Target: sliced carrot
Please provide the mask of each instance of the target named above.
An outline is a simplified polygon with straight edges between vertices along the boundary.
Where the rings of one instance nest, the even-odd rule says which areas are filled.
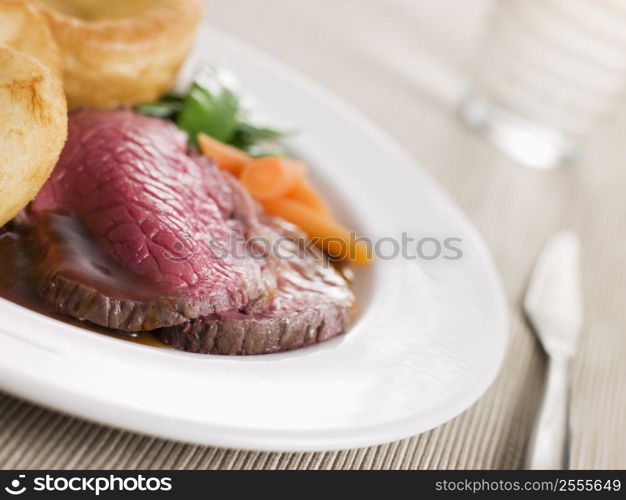
[[[333,216],[332,212],[330,208],[319,192],[316,189],[308,180],[303,178],[297,181],[293,187],[286,193],[286,197],[292,199],[300,201],[314,210],[327,219],[332,220]]]
[[[305,167],[300,163],[295,160],[285,157],[269,156],[256,159],[246,164],[240,175],[240,180],[252,196],[259,200],[281,197],[287,193],[295,184],[298,180],[303,178],[305,174]]]
[[[236,148],[215,139],[204,133],[199,133],[197,136],[198,143],[203,154],[213,159],[218,167],[235,175],[239,175],[247,163],[253,160],[251,156]]]
[[[327,219],[312,208],[297,200],[284,198],[263,200],[263,205],[268,213],[282,218],[299,226],[310,238],[314,239],[316,244],[334,258],[348,260],[356,264],[368,264],[373,260],[367,242],[358,239],[345,228]]]

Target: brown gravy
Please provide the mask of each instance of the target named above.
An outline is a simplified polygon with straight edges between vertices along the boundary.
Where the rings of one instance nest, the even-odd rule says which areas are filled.
[[[9,225],[0,229],[0,297],[60,321],[123,340],[146,345],[170,348],[150,332],[127,332],[112,330],[88,323],[79,321],[59,313],[49,306],[42,302],[37,294],[37,288],[39,267],[36,263],[36,257],[33,251],[27,234],[22,229]]]
[[[168,295],[168,291],[160,288],[153,283],[147,284],[139,278],[120,266],[102,252],[78,217],[66,214],[48,212],[40,216],[40,220],[36,226],[38,232],[38,240],[42,242],[49,242],[47,256],[52,262],[52,267],[69,280],[81,283],[108,296],[122,296],[128,299],[149,301],[162,296]]]

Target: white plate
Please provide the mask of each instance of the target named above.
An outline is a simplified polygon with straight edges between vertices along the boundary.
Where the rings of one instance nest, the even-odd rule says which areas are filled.
[[[190,442],[227,447],[275,450],[321,450],[363,446],[394,440],[433,428],[463,411],[485,391],[499,370],[507,342],[507,323],[502,290],[486,248],[468,221],[446,196],[381,132],[332,96],[264,54],[222,34],[203,29],[198,45],[203,59],[222,64],[236,74],[263,109],[302,130],[290,145],[314,166],[316,177],[333,200],[341,219],[371,238],[399,235],[403,231],[414,237],[460,237],[463,256],[460,260],[377,260],[372,269],[359,273],[356,286],[360,316],[349,333],[325,344],[287,353],[249,357],[226,357],[197,355],[132,344],[58,322],[4,300],[0,301],[0,386],[11,393],[64,412],[143,433]]]

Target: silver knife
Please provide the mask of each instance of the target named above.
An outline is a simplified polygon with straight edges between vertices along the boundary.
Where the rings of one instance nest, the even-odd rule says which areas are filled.
[[[548,358],[548,373],[542,402],[530,443],[527,455],[527,469],[568,469],[569,419],[569,364],[576,351],[583,320],[583,308],[581,286],[580,253],[580,241],[574,233],[562,232],[551,237],[541,254],[531,278],[524,302],[525,312],[534,331],[539,339]]]

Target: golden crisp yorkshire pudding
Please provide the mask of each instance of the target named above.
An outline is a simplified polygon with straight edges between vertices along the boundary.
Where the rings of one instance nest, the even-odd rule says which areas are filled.
[[[34,198],[49,176],[59,157],[67,136],[67,106],[61,82],[50,70],[34,57],[7,47],[0,47],[0,227],[11,219]]]
[[[61,60],[59,51],[46,18],[38,8],[30,2],[23,0],[0,0],[0,46],[7,46],[34,56],[54,71],[57,75],[61,76]]]
[[[152,100],[168,90],[191,47],[201,15],[201,0],[37,0],[39,5],[48,18],[55,38],[62,52],[65,91],[70,106],[114,107],[120,105],[131,105]]]

